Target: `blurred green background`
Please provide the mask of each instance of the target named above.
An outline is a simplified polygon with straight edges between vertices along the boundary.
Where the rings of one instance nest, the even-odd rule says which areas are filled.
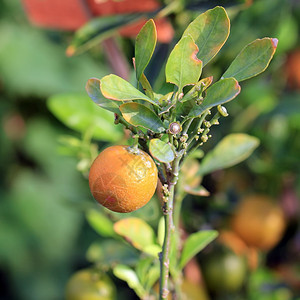
[[[126,143],[126,135],[121,128],[113,124],[113,115],[97,108],[93,103],[88,102],[85,92],[85,83],[91,77],[99,78],[112,72],[132,78],[131,58],[134,52],[134,39],[117,35],[111,40],[119,65],[113,64],[106,44],[100,44],[76,56],[67,57],[65,53],[74,36],[74,32],[41,28],[31,24],[21,3],[16,0],[0,0],[0,117],[1,122],[0,141],[0,300],[55,300],[64,299],[64,291],[67,280],[75,271],[91,265],[85,254],[93,242],[105,240],[90,227],[85,218],[86,209],[96,206],[89,192],[86,174],[90,162],[96,152],[111,143]],[[211,299],[300,299],[300,233],[299,229],[300,155],[300,1],[276,0],[232,1],[194,1],[181,2],[181,7],[167,17],[175,32],[172,42],[158,45],[152,62],[146,72],[157,92],[163,92],[167,88],[163,83],[163,65],[168,54],[190,21],[200,13],[216,5],[225,5],[231,20],[231,35],[220,53],[204,70],[204,75],[220,76],[240,50],[247,44],[257,38],[268,36],[279,38],[279,44],[275,57],[266,72],[256,78],[241,84],[242,91],[238,98],[227,106],[229,114],[213,132],[213,140],[205,145],[204,151],[209,149],[228,133],[243,132],[260,138],[260,146],[247,161],[224,171],[219,171],[205,177],[203,184],[211,193],[210,198],[189,196],[183,204],[183,224],[187,233],[209,227],[220,229],[227,228],[229,219],[237,204],[248,193],[267,195],[280,205],[286,216],[286,230],[280,242],[271,250],[263,252],[256,270],[248,274],[246,283],[236,291],[221,294],[210,292]],[[141,216],[156,228],[160,216],[159,205],[156,201],[134,214]],[[129,291],[128,286],[108,272],[118,289],[118,299],[136,299],[135,293]]]

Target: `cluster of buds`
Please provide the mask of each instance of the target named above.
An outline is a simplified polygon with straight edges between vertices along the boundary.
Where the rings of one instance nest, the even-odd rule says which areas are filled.
[[[169,191],[167,183],[166,185],[165,183],[162,187],[163,196],[162,198],[164,202],[167,202],[170,195],[170,191]]]

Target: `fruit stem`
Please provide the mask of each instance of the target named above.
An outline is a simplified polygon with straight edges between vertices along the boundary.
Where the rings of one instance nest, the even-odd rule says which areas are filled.
[[[163,210],[164,217],[165,223],[165,233],[163,246],[162,251],[160,254],[160,263],[161,271],[160,269],[161,274],[160,279],[160,291],[159,300],[167,299],[169,292],[168,285],[170,262],[170,249],[171,241],[174,237],[175,229],[173,221],[173,209],[174,195],[175,187],[178,179],[179,167],[179,163],[182,156],[178,156],[172,163],[172,172],[168,179],[168,187],[169,195],[166,202],[164,203]]]
[[[139,141],[139,137],[136,133],[136,135],[133,135],[133,143],[132,148],[137,149],[138,149]]]

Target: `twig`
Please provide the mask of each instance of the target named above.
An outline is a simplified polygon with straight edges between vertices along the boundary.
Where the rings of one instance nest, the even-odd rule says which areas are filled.
[[[169,258],[171,241],[175,231],[173,220],[173,207],[175,186],[177,182],[178,178],[179,168],[179,163],[182,156],[178,156],[173,162],[172,167],[172,173],[171,177],[168,181],[168,195],[167,200],[164,204],[163,211],[165,223],[165,234],[163,248],[160,254],[161,277],[160,278],[160,293],[159,300],[167,299],[169,291],[168,285],[170,262]]]

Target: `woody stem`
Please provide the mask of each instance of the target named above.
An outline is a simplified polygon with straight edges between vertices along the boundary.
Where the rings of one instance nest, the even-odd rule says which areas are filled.
[[[172,173],[168,181],[168,190],[169,194],[167,198],[166,202],[164,202],[163,211],[165,223],[165,233],[163,246],[162,251],[160,254],[160,291],[159,300],[167,299],[169,291],[168,286],[169,273],[170,265],[170,249],[171,241],[174,235],[175,231],[173,220],[173,207],[175,186],[177,182],[179,170],[180,155],[173,161],[172,168]]]

